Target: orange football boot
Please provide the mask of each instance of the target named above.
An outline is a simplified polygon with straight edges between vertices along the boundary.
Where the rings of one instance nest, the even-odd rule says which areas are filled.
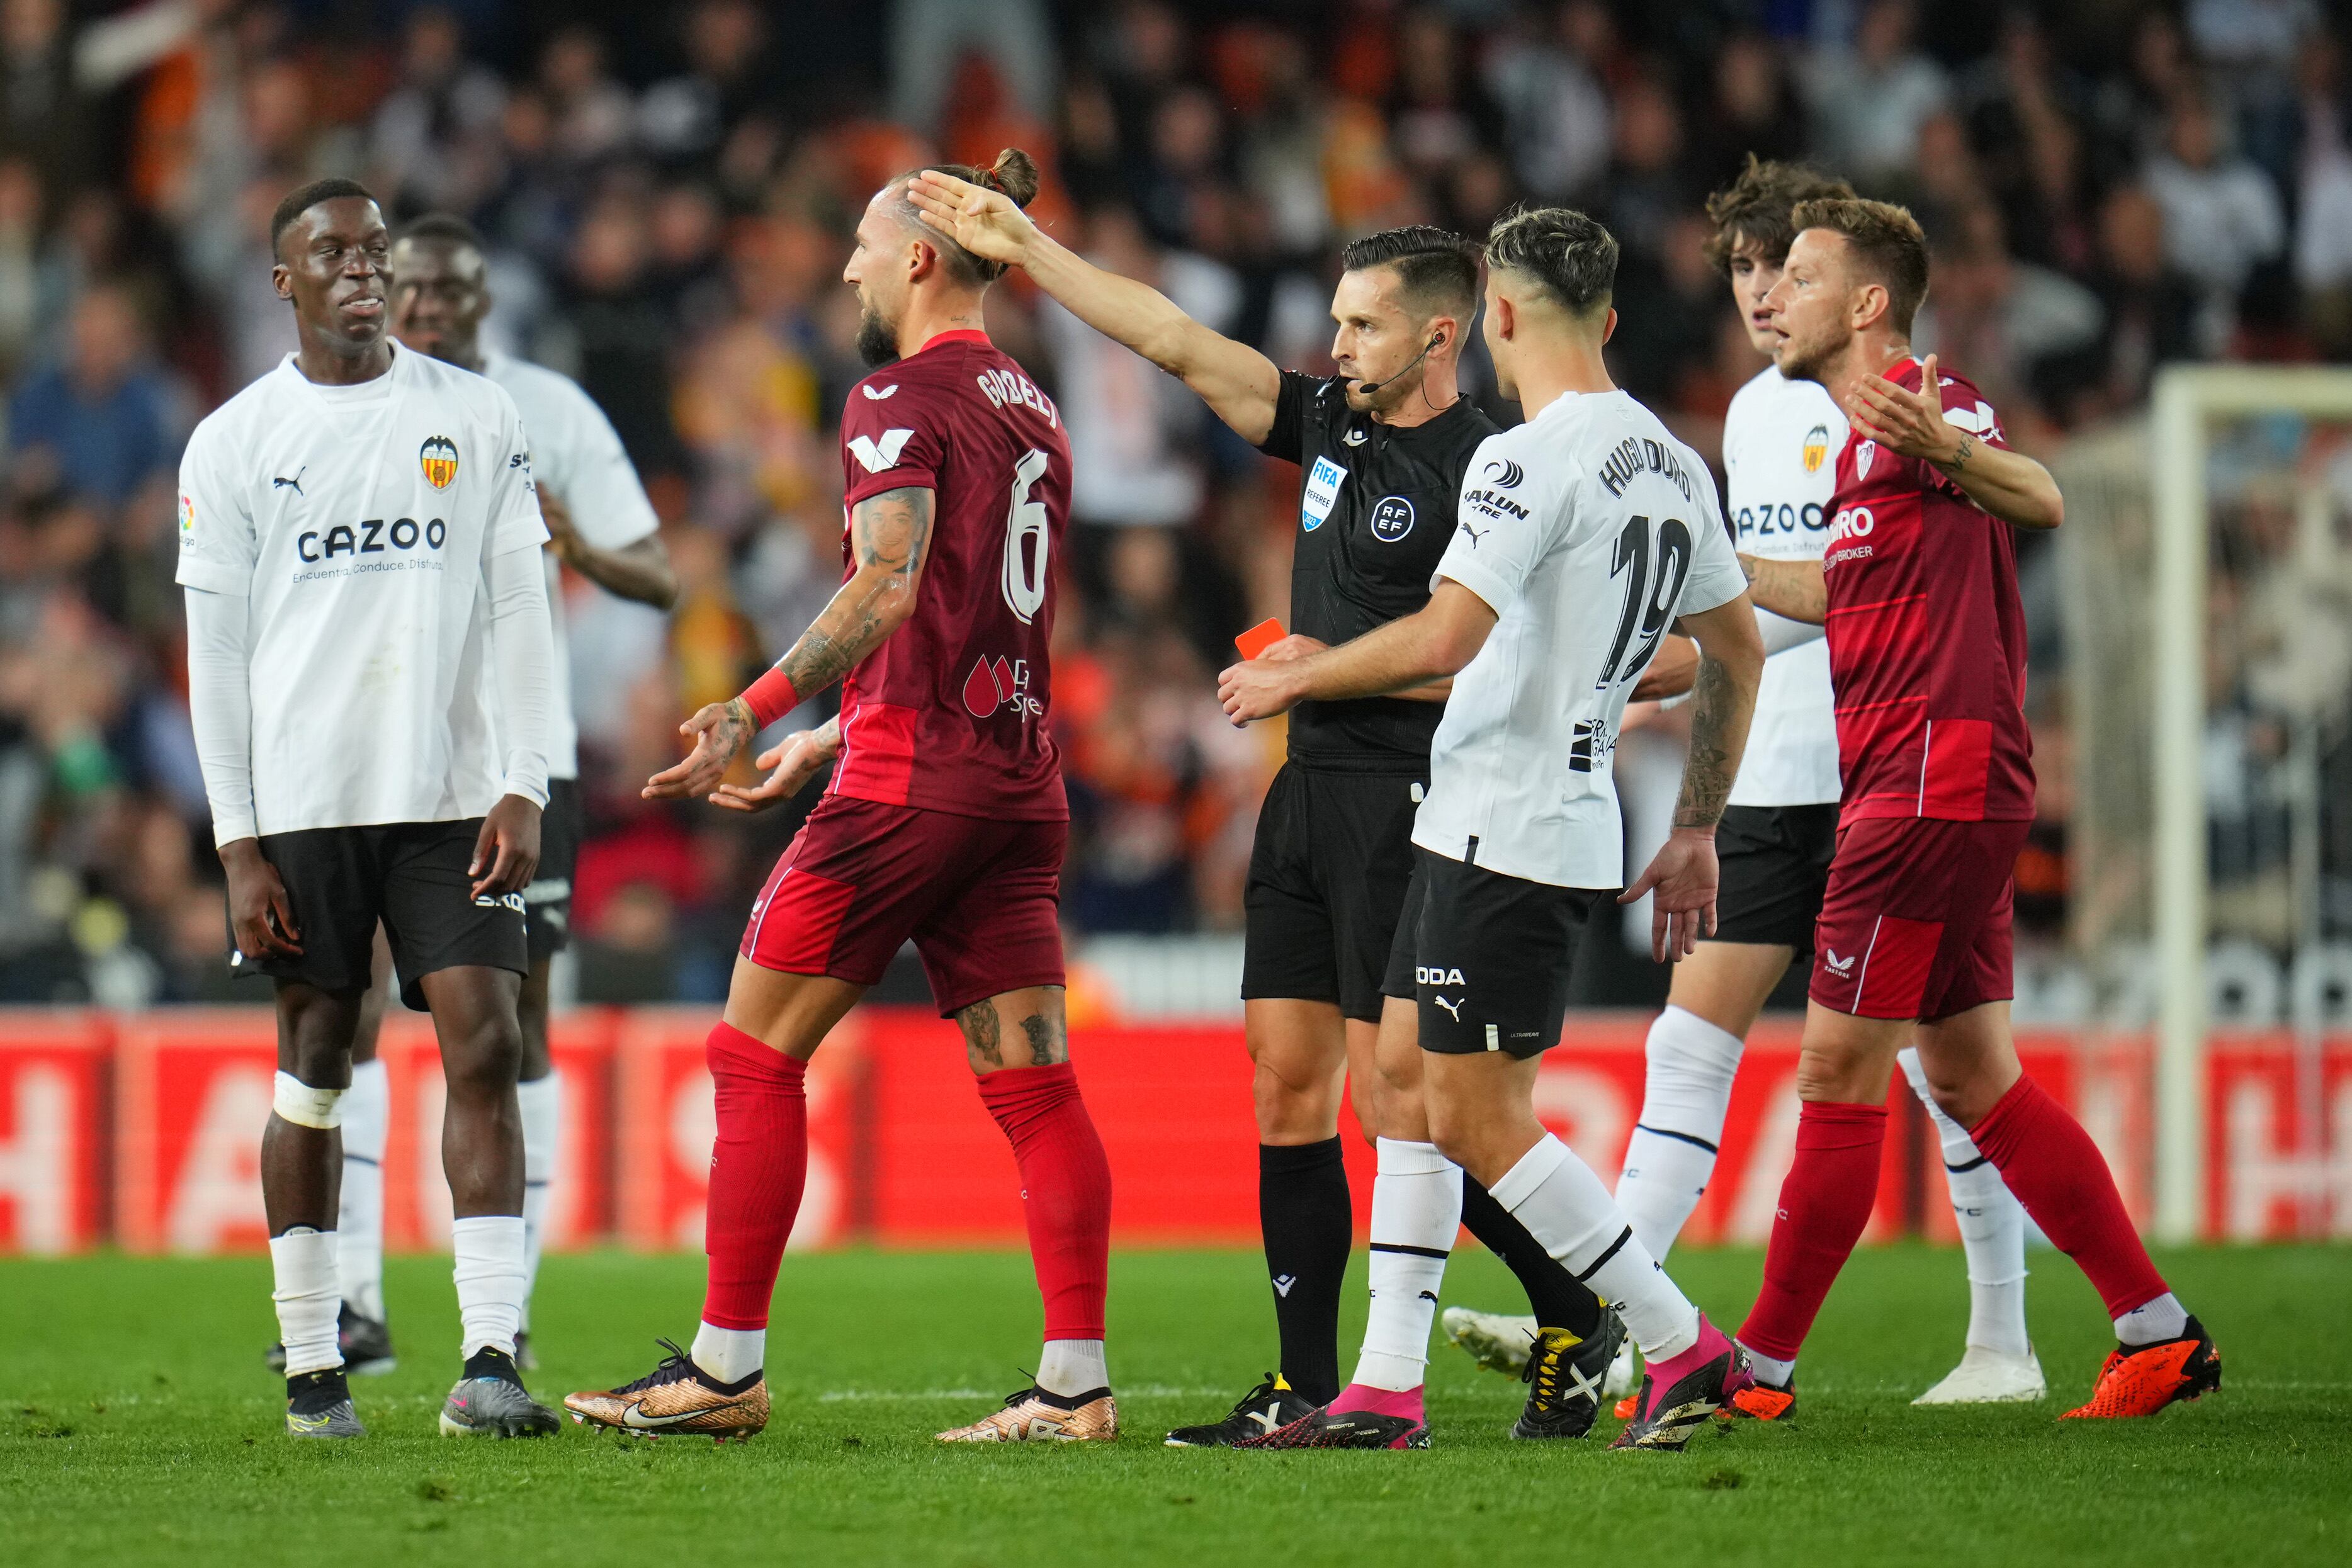
[[[2139,1347],[2120,1346],[2107,1357],[2090,1400],[2059,1418],[2120,1418],[2150,1416],[2176,1401],[2193,1401],[2221,1386],[2221,1364],[2218,1350],[2196,1317],[2190,1315],[2182,1337]]]

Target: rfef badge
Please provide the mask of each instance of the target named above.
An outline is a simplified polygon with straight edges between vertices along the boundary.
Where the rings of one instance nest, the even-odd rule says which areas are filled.
[[[1307,476],[1302,496],[1301,518],[1304,530],[1312,532],[1325,522],[1335,505],[1341,486],[1348,476],[1348,471],[1327,457],[1318,456]]]

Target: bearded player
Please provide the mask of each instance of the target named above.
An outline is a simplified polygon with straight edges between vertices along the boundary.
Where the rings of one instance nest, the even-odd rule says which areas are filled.
[[[1278,1367],[1220,1416],[1168,1432],[1171,1447],[1228,1447],[1297,1419],[1339,1396],[1339,1315],[1353,1228],[1339,1126],[1342,1079],[1378,1156],[1369,1226],[1371,1301],[1359,1368],[1393,1389],[1421,1386],[1435,1305],[1434,1274],[1464,1226],[1505,1260],[1526,1288],[1533,1312],[1518,1343],[1531,1392],[1513,1435],[1536,1440],[1581,1437],[1598,1413],[1594,1395],[1620,1334],[1601,1300],[1433,1144],[1423,1111],[1412,1000],[1380,994],[1412,867],[1411,831],[1448,686],[1440,680],[1401,693],[1304,704],[1288,719],[1287,755],[1259,814],[1248,884],[1241,987],[1259,1139],[1259,1212],[1278,1342]],[[1098,268],[1042,232],[1000,194],[929,172],[908,192],[928,220],[971,250],[1015,266],[1074,316],[1184,382],[1234,434],[1302,470],[1291,575],[1292,631],[1267,655],[1292,659],[1345,642],[1424,607],[1475,452],[1496,428],[1457,387],[1458,355],[1477,306],[1478,247],[1446,231],[1418,225],[1362,235],[1344,248],[1331,305],[1335,376],[1281,370],[1255,349],[1212,331],[1147,285]]]
[[[1792,961],[1810,956],[1836,838],[1841,782],[1829,662],[1821,627],[1761,612],[1758,619],[1769,653],[1748,747],[1719,830],[1721,923],[1675,968],[1666,1006],[1647,1031],[1645,1092],[1614,1195],[1643,1245],[1664,1260],[1710,1182],[1745,1037]],[[1845,444],[1846,417],[1822,385],[1768,365],[1732,398],[1723,438],[1729,524],[1738,550],[1777,559],[1818,561],[1830,534],[1836,452]],[[1915,1050],[1904,1050],[1900,1064],[1936,1124],[1970,1283],[1970,1315],[1960,1364],[1914,1403],[1931,1405],[2038,1399],[2045,1388],[2024,1319],[2025,1226],[2022,1209],[1961,1128],[1934,1104]],[[1853,196],[1850,186],[1805,167],[1751,159],[1738,181],[1708,200],[1707,260],[1725,273],[1752,345],[1769,356],[1780,341],[1762,302],[1780,277],[1794,234],[1790,216],[1800,201]],[[1448,1308],[1447,1334],[1486,1364],[1517,1372],[1534,1326],[1528,1319]],[[1658,664],[1676,663],[1680,678],[1656,680],[1664,692],[1687,691],[1696,670],[1696,646],[1675,637]],[[1612,1372],[1612,1392],[1632,1389],[1631,1345]]]
[[[827,759],[837,763],[830,787],[754,903],[723,1016],[707,1041],[718,1116],[708,1207],[709,1288],[696,1339],[635,1382],[565,1399],[577,1418],[632,1430],[748,1437],[764,1427],[771,1403],[762,1373],[771,1297],[806,1170],[805,1061],[909,938],[917,945],[940,1011],[960,1023],[982,1100],[1013,1145],[1045,1312],[1045,1343],[1033,1385],[943,1441],[1111,1440],[1118,1431],[1103,1347],[1110,1174],[1068,1061],[1056,900],[1068,821],[1058,754],[1047,730],[1053,553],[1067,521],[1071,459],[1056,408],[982,329],[982,297],[1003,270],[922,225],[898,177],[871,198],[845,274],[863,308],[858,347],[877,371],[851,391],[842,422],[847,517],[843,587],[787,655],[735,700],[705,707],[682,727],[693,753],[650,781],[645,794],[756,810],[793,796]],[[759,757],[771,777],[752,787],[722,783],[728,768],[764,726],[840,679],[842,716]],[[1029,156],[1008,149],[991,170],[952,169],[1025,205],[1037,187]]]
[[[1836,848],[1819,923],[1799,1082],[1802,1103],[1794,1162],[1782,1186],[1759,1297],[1738,1335],[1758,1382],[1734,1399],[1747,1414],[1773,1419],[1794,1406],[1794,1363],[1821,1303],[1864,1226],[1874,1197],[1885,1128],[1887,1087],[1898,1048],[1914,1030],[1924,1077],[1939,1108],[1964,1129],[2046,1235],[2082,1268],[2102,1296],[2120,1342],[2077,1418],[2144,1416],[2220,1387],[2221,1363],[2211,1340],[2170,1292],[2138,1239],[2100,1153],[2076,1121],[2021,1070],[2011,1034],[2012,869],[2034,812],[2031,740],[2021,705],[2027,654],[2011,528],[2059,527],[2063,501],[2045,468],[2008,446],[1996,413],[1971,383],[1912,356],[1908,333],[1929,281],[1927,245],[1907,210],[1842,198],[1800,204],[1784,275],[1766,297],[1782,374],[1820,382],[1847,413],[1853,432],[1839,459],[1829,549],[1822,561],[1742,557],[1760,603],[1783,616],[1825,624],[1835,701],[1843,793]]]

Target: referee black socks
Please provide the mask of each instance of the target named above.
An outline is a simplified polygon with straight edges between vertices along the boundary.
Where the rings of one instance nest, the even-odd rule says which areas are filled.
[[[1352,1218],[1340,1137],[1334,1137],[1309,1145],[1260,1146],[1260,1210],[1262,1235],[1278,1326],[1281,1373],[1292,1388],[1318,1406],[1329,1403],[1339,1392],[1337,1338],[1339,1301],[1351,1241]]]

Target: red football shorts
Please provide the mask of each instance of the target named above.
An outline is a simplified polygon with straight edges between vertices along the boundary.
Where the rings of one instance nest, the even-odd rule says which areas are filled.
[[[2012,936],[2013,867],[2032,824],[2025,821],[1954,821],[1906,819],[1862,819],[1841,830],[1815,933],[1811,1000],[1842,1013],[1872,1019],[1936,1020],[2013,995]]]
[[[753,904],[740,953],[760,967],[788,973],[826,976],[863,986],[875,985],[905,942],[914,941],[942,1017],[1001,992],[1066,982],[1057,912],[1060,872],[1067,838],[1066,821],[992,820],[827,794],[814,810]]]

